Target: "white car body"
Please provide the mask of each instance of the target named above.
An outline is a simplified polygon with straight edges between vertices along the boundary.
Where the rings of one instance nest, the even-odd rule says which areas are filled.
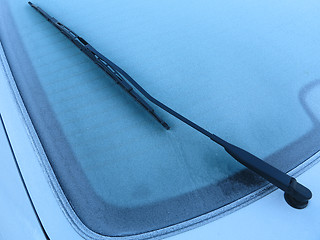
[[[28,127],[31,123],[27,116],[23,115],[23,105],[20,97],[15,89],[12,79],[13,78],[2,48],[0,48],[0,112],[5,126],[0,125],[0,158],[2,166],[0,170],[0,239],[8,240],[13,239],[46,239],[42,229],[41,224],[50,239],[103,239],[107,238],[91,232],[80,222],[74,222],[73,213],[64,209],[54,189],[50,183],[50,178],[40,160],[43,150],[37,148],[31,137]],[[295,176],[303,172],[297,179],[312,190],[313,196],[307,208],[300,210],[290,207],[284,200],[282,191],[278,190],[240,209],[236,208],[223,216],[217,216],[215,221],[209,220],[195,226],[190,230],[177,233],[173,231],[167,235],[158,238],[168,237],[173,240],[210,239],[291,239],[320,239],[320,189],[319,185],[320,179],[320,165],[316,164],[320,158],[319,152],[290,173]]]

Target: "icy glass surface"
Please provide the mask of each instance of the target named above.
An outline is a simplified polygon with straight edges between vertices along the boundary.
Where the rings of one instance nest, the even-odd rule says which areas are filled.
[[[318,106],[315,87],[319,85],[320,73],[320,5],[319,1],[226,1],[136,0],[112,0],[74,1],[34,1],[39,6],[85,39],[99,51],[125,70],[153,96],[210,131],[268,161],[287,172],[319,149],[319,120],[312,112],[320,107],[309,108],[310,105]],[[44,143],[51,164],[68,198],[73,204],[80,218],[97,232],[120,234],[152,230],[197,216],[226,204],[254,190],[255,182],[234,186],[234,181],[228,181],[242,172],[244,168],[225,153],[223,149],[192,129],[155,107],[156,112],[172,127],[169,131],[164,130],[147,112],[56,29],[24,1],[18,0],[7,1],[1,0],[3,16],[0,36],[9,55],[9,60],[18,76],[22,62],[29,67],[28,73],[19,78],[22,95],[26,97],[27,108],[36,108],[37,103],[46,101],[31,116]],[[80,184],[85,182],[91,193],[108,209],[131,209],[132,217],[136,214],[132,209],[139,209],[139,213],[146,211],[151,219],[155,216],[152,206],[165,202],[167,207],[160,208],[165,212],[169,204],[176,206],[162,219],[153,219],[151,224],[146,221],[146,226],[129,227],[123,226],[118,230],[105,230],[104,226],[97,226],[93,211],[86,210],[77,193],[76,189],[86,192]],[[16,40],[21,47],[26,60],[18,59],[21,53],[12,49]],[[195,205],[189,215],[180,214],[189,202]],[[54,117],[55,123],[45,120],[46,114]],[[215,185],[215,197],[206,189]],[[75,161],[68,160],[66,147]],[[106,219],[107,212],[99,217]],[[94,205],[94,199],[86,201]],[[52,135],[53,140],[47,140]]]

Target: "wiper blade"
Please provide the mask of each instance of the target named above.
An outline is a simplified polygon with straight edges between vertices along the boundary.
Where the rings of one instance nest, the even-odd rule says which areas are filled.
[[[210,138],[210,139],[224,148],[226,152],[243,165],[261,176],[276,186],[284,191],[285,199],[290,206],[301,209],[307,206],[308,202],[311,198],[312,194],[310,190],[296,181],[296,179],[283,172],[267,163],[256,156],[224,140],[181,115],[161,102],[154,98],[123,70],[101,54],[90,45],[83,39],[49,15],[43,10],[30,2],[28,3],[39,12],[50,22],[55,26],[65,35],[78,47],[98,65],[110,75],[115,81],[119,81],[126,90],[132,95],[133,91],[131,85],[137,89],[141,94],[151,102],[204,135]],[[151,107],[143,100],[142,104],[155,116],[160,123],[168,129],[168,125],[164,122],[156,115]],[[134,93],[134,96],[140,96]],[[140,101],[143,98],[139,98]]]
[[[169,125],[164,121],[157,115],[152,107],[139,95],[127,81],[118,71],[114,69],[116,65],[104,56],[101,54],[82,38],[65,26],[49,15],[43,10],[39,7],[30,2],[27,3],[39,12],[43,16],[52,24],[57,28],[69,39],[96,64],[114,80],[118,84],[134,98],[138,102],[159,122],[162,126],[168,130],[170,129]]]

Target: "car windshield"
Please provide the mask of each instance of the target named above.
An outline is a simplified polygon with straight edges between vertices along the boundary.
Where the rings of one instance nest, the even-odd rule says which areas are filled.
[[[199,0],[195,1],[166,0],[162,1],[95,0],[89,2],[82,1],[50,1],[35,3],[85,39],[99,51],[125,70],[155,97],[179,112],[225,139],[255,154],[269,163],[286,172],[294,168],[319,151],[320,133],[319,114],[320,90],[320,60],[318,2],[267,1],[251,2],[228,1],[224,2]],[[265,186],[266,182],[231,158],[223,149],[195,131],[154,106],[157,114],[169,124],[171,129],[167,131],[144,109],[44,18],[22,0],[0,0],[0,37],[19,91],[55,175],[67,199],[78,217],[88,228],[97,233],[110,236],[123,236],[153,231],[180,223],[214,211],[247,195]]]

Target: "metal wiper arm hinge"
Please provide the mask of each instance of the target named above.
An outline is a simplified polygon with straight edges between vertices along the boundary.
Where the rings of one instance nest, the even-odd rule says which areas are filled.
[[[50,16],[44,11],[30,2],[27,2],[39,12],[50,22],[55,26],[75,44],[79,48],[116,81],[143,105],[148,111],[152,113],[161,124],[168,129],[168,125],[164,122],[156,115],[151,107],[137,94],[133,91],[131,85],[141,93],[147,99],[170,114],[209,138],[221,146],[235,159],[243,165],[261,176],[276,186],[284,191],[285,199],[290,206],[297,208],[303,208],[307,206],[308,202],[311,198],[312,194],[310,190],[297,182],[296,179],[281,171],[245,150],[231,144],[212,133],[206,130],[190,120],[184,117],[175,111],[151,96],[148,92],[147,92],[133,79],[123,70],[96,50],[83,39],[66,27],[60,23],[54,18]]]

